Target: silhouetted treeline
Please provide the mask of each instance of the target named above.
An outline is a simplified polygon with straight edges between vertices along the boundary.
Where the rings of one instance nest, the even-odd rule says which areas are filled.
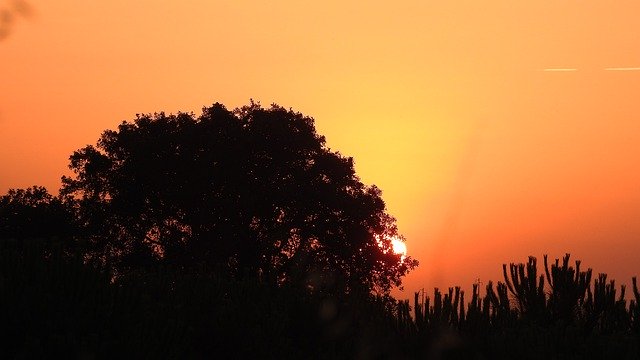
[[[569,264],[569,257],[550,265],[548,274],[539,275],[534,257],[527,263],[505,267],[505,282],[489,282],[482,293],[477,283],[468,297],[458,286],[443,293],[437,289],[423,301],[417,292],[412,303],[366,293],[355,293],[342,297],[307,292],[291,287],[279,287],[256,278],[234,279],[214,270],[188,274],[165,266],[153,267],[115,280],[107,267],[84,262],[79,255],[64,251],[62,243],[32,239],[24,241],[3,240],[0,244],[0,334],[5,342],[2,351],[3,358],[203,358],[234,358],[401,359],[410,358],[447,359],[637,359],[639,355],[639,292],[634,278],[632,301],[624,300],[624,286],[618,287],[603,274],[590,280],[591,269],[583,272]]]
[[[71,177],[64,177],[60,195],[51,195],[42,187],[12,190],[0,197],[0,337],[0,358],[194,358],[391,359],[420,358],[445,359],[528,359],[639,358],[640,298],[634,277],[632,300],[627,304],[624,287],[619,288],[602,273],[593,279],[592,272],[570,264],[569,256],[550,264],[544,257],[544,272],[539,270],[534,257],[524,264],[504,265],[504,282],[488,282],[483,293],[477,284],[468,296],[458,287],[422,300],[417,293],[413,302],[393,300],[389,293],[418,262],[392,252],[391,238],[400,238],[394,219],[387,211],[379,189],[362,183],[355,173],[353,160],[329,149],[310,117],[275,105],[266,109],[253,102],[230,112],[220,103],[204,109],[199,117],[191,113],[138,115],[136,119],[104,132],[95,146],[87,146],[70,155]]]
[[[69,254],[60,242],[36,239],[22,241],[0,240],[0,326],[4,344],[0,351],[1,358],[96,358],[101,359],[124,358],[275,358],[351,358],[358,354],[376,354],[375,350],[381,347],[389,352],[391,341],[379,342],[388,336],[384,324],[395,304],[391,298],[352,293],[347,297],[313,294],[294,287],[279,287],[256,278],[235,279],[215,270],[187,273],[163,265],[114,279],[109,269],[99,264],[85,263],[79,254]]]

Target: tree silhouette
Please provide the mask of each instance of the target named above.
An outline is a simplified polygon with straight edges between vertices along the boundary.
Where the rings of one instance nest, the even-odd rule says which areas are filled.
[[[13,239],[20,240],[34,238],[53,239],[51,238],[67,239],[76,234],[72,209],[64,198],[51,195],[44,187],[35,186],[25,189],[10,189],[7,194],[0,196],[0,239]]]
[[[75,178],[63,177],[62,193],[78,200],[80,221],[90,229],[93,256],[118,264],[119,271],[127,271],[147,264],[160,263],[175,265],[182,268],[223,267],[232,274],[257,276],[279,284],[301,284],[316,289],[327,286],[351,289],[356,287],[385,293],[401,283],[401,277],[417,265],[417,261],[392,253],[389,239],[398,234],[394,218],[387,213],[378,187],[364,185],[355,174],[352,159],[328,149],[324,138],[316,133],[313,119],[276,105],[266,109],[253,102],[231,112],[219,103],[204,109],[199,117],[189,113],[140,115],[132,122],[124,122],[115,130],[104,131],[96,146],[88,146],[75,152],[69,159]]]

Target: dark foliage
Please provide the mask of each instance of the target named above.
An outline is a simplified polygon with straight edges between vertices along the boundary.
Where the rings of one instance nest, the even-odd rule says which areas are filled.
[[[636,359],[640,357],[640,333],[638,329],[638,302],[640,298],[634,277],[634,298],[627,307],[624,295],[625,289],[622,285],[618,297],[614,281],[607,282],[607,274],[601,274],[592,284],[591,279],[591,269],[580,271],[580,261],[576,261],[575,268],[569,264],[569,254],[563,258],[562,264],[557,260],[549,267],[545,255],[545,275],[538,276],[537,261],[531,256],[526,264],[503,265],[505,283],[499,281],[495,289],[492,281],[487,284],[484,297],[480,296],[479,285],[474,285],[471,300],[465,307],[464,292],[458,288],[451,288],[444,295],[436,288],[432,301],[428,296],[422,302],[417,292],[414,301],[414,315],[410,315],[408,302],[398,302],[398,322],[400,331],[410,340],[404,345],[411,347],[410,353],[414,356],[429,355],[435,358],[494,359]]]
[[[187,113],[140,115],[132,122],[123,122],[116,131],[105,131],[95,146],[88,146],[72,154],[70,167],[77,176],[64,179],[63,194],[73,196],[79,203],[79,219],[86,226],[92,248],[91,255],[117,267],[121,273],[160,263],[183,268],[226,267],[230,274],[261,278],[277,284],[302,284],[313,288],[328,287],[340,290],[360,288],[386,293],[418,262],[409,258],[403,260],[390,250],[390,237],[398,235],[394,220],[386,211],[379,188],[364,185],[355,174],[352,159],[326,148],[324,137],[316,134],[313,119],[275,105],[267,109],[253,103],[230,112],[220,103],[204,109],[199,117]]]
[[[291,359],[306,358],[331,359],[372,358],[372,354],[389,356],[396,352],[394,334],[387,331],[387,325],[393,322],[392,312],[393,302],[390,298],[353,293],[347,297],[308,293],[296,288],[278,286],[255,279],[233,279],[213,271],[204,271],[206,276],[186,273],[163,265],[114,280],[107,269],[95,264],[87,264],[79,256],[65,255],[58,243],[44,240],[2,240],[0,244],[0,333],[4,342],[0,350],[0,358],[87,358],[102,359],[125,358],[230,358],[251,359],[256,358]]]
[[[395,301],[388,293],[417,262],[391,253],[390,238],[398,235],[394,220],[386,211],[378,188],[363,185],[355,174],[352,160],[330,150],[314,128],[312,119],[277,106],[266,109],[255,103],[230,112],[219,104],[204,109],[203,114],[143,115],[103,134],[97,145],[83,148],[70,156],[75,178],[65,178],[61,196],[53,196],[41,187],[10,191],[0,198],[0,336],[4,341],[0,358],[233,358],[398,359],[415,358],[448,359],[640,359],[640,292],[634,277],[632,298],[627,305],[624,286],[619,287],[603,273],[592,279],[592,270],[581,271],[579,260],[572,267],[569,255],[550,264],[544,256],[544,275],[533,256],[526,263],[503,265],[504,282],[488,282],[482,296],[479,284],[474,284],[470,298],[460,287],[434,291],[433,298],[415,293],[413,311],[408,301]]]
[[[0,325],[0,335],[3,340],[0,357],[5,359],[64,358],[119,358],[126,354],[133,358],[172,358],[188,351],[186,327],[181,324],[182,320],[165,311],[161,304],[144,295],[139,286],[111,284],[109,272],[85,263],[81,257],[65,255],[61,245],[54,241],[30,239],[25,241],[9,240],[0,240]]]
[[[0,239],[15,239],[46,238],[69,239],[77,234],[77,227],[75,223],[73,209],[69,202],[71,200],[61,197],[53,196],[43,187],[34,186],[26,189],[10,189],[7,194],[0,196]]]
[[[633,298],[629,306],[603,274],[583,292],[556,293],[558,288],[547,288],[542,307],[535,312],[522,311],[520,296],[529,296],[526,289],[510,291],[505,283],[488,283],[482,296],[478,284],[474,285],[470,300],[460,288],[451,288],[443,293],[437,289],[423,300],[417,292],[411,311],[408,301],[396,301],[388,297],[355,292],[343,297],[307,292],[290,286],[279,286],[254,278],[235,279],[212,270],[189,274],[163,264],[114,279],[106,268],[84,262],[81,258],[63,253],[56,242],[4,240],[0,244],[0,333],[5,342],[0,354],[4,358],[150,358],[399,359],[416,358],[439,359],[635,359],[639,357],[638,306],[640,295],[634,278]],[[558,316],[557,298],[574,294],[566,316]],[[567,257],[555,270],[571,272]],[[575,285],[582,285],[579,275]]]

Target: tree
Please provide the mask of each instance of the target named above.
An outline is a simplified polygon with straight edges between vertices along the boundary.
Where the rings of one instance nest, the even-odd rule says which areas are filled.
[[[387,213],[378,187],[364,185],[354,173],[353,160],[329,149],[324,138],[315,132],[314,119],[276,105],[266,108],[253,102],[231,112],[219,103],[204,108],[200,116],[188,113],[138,115],[133,122],[124,122],[115,130],[104,131],[96,146],[88,146],[73,153],[69,162],[75,178],[63,177],[62,193],[78,199],[80,220],[91,230],[95,256],[118,264],[121,272],[152,263],[165,263],[185,268],[221,266],[233,274],[251,274],[279,283],[303,284],[316,288],[332,283],[349,288],[359,287],[384,293],[401,284],[401,277],[417,265],[417,261],[391,252],[390,238],[398,236],[394,218]]]
[[[74,216],[71,208],[65,198],[51,195],[43,186],[33,186],[26,189],[10,189],[7,194],[0,196],[0,239],[13,239],[20,240],[38,238],[49,240],[55,238],[62,240],[71,238],[75,233]]]

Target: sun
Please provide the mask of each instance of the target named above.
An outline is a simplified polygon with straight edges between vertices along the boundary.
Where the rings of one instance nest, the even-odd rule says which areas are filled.
[[[405,259],[407,255],[407,248],[406,244],[402,238],[397,236],[384,236],[390,241],[391,249],[390,249],[393,253],[397,255],[401,255],[401,262]],[[376,238],[380,247],[385,248],[379,236],[376,235]],[[385,254],[388,250],[384,250]]]
[[[391,240],[392,250],[395,254],[402,255],[402,258],[406,257],[407,253],[407,248],[406,243],[399,238],[395,237],[394,236]]]

